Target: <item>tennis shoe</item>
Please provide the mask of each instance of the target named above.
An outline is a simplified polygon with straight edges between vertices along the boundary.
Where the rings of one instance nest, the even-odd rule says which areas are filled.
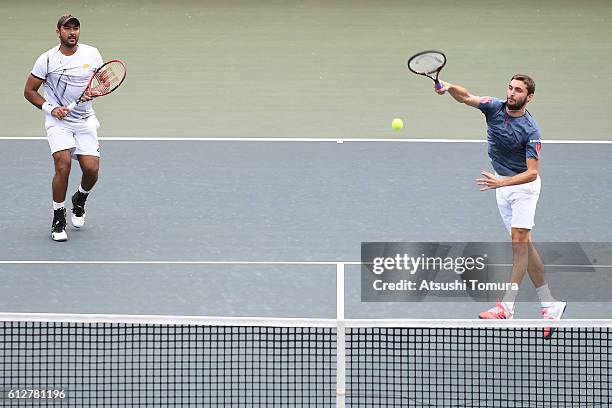
[[[51,237],[54,241],[62,242],[67,240],[66,225],[66,212],[65,208],[61,208],[54,211],[54,216],[52,224]]]
[[[480,319],[513,319],[513,311],[509,310],[502,302],[497,302],[493,308],[487,310],[480,313],[479,316]]]
[[[72,204],[73,204],[71,220],[74,227],[79,228],[83,227],[85,220],[85,211],[84,207],[88,194],[83,193],[78,190],[72,197]]]
[[[560,320],[563,315],[567,305],[567,303],[565,302],[558,301],[551,304],[550,306],[541,308],[540,312],[544,320]],[[556,327],[545,327],[544,332],[544,338],[548,340],[552,337],[554,333],[557,329]]]

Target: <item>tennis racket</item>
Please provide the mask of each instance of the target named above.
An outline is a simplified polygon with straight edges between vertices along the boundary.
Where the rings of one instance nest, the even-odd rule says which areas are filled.
[[[418,75],[426,76],[434,81],[436,89],[440,89],[444,86],[438,80],[440,72],[446,63],[446,56],[442,51],[429,50],[427,51],[423,51],[416,54],[409,58],[408,63],[408,67],[410,71]]]
[[[105,63],[94,72],[85,90],[81,95],[78,100],[71,103],[66,107],[71,111],[77,104],[81,102],[84,95],[88,90],[91,97],[98,97],[110,94],[120,86],[124,80],[126,75],[126,71],[125,64],[119,60],[112,60]]]

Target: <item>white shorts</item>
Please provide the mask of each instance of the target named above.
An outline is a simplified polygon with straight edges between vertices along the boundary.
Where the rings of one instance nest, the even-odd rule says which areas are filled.
[[[539,175],[536,180],[528,183],[503,187],[496,189],[496,197],[499,211],[505,226],[511,235],[511,228],[522,228],[531,230],[535,224],[534,223],[536,208],[539,197],[541,186],[541,180]],[[498,175],[499,178],[506,178]]]
[[[76,159],[78,155],[86,155],[100,157],[99,145],[97,133],[100,124],[95,116],[91,116],[84,121],[79,123],[70,123],[57,120],[48,120],[46,124],[47,138],[52,154],[58,151],[65,150],[71,150],[72,158]]]

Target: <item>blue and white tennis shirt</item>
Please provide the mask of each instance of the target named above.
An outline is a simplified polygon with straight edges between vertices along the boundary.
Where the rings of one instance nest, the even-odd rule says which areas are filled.
[[[47,102],[55,106],[66,106],[79,98],[86,87],[93,72],[104,63],[99,51],[94,47],[79,42],[76,52],[70,56],[63,55],[59,50],[59,44],[38,57],[31,72],[32,75],[44,81],[44,96]],[[91,100],[77,105],[63,121],[70,123],[79,122],[94,114]],[[47,120],[52,120],[49,114]]]
[[[506,112],[506,102],[496,98],[488,97],[481,97],[479,107],[486,117],[488,141],[488,153],[493,167],[496,173],[503,176],[512,176],[527,170],[526,160],[530,158],[540,160],[541,138],[540,128],[531,114],[527,111],[523,116],[517,117],[510,116]]]

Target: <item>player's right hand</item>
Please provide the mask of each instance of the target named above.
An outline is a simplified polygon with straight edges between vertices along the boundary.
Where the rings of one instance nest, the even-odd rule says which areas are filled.
[[[434,91],[440,95],[446,94],[445,93],[448,89],[449,83],[439,80],[439,81],[442,86],[440,89],[436,89],[435,84],[434,85]]]
[[[90,90],[86,90],[84,94],[80,97],[81,102],[86,102],[92,100],[92,95]]]
[[[67,116],[70,114],[70,110],[68,108],[64,107],[57,107],[52,110],[51,115],[56,118],[60,120],[62,120]]]

